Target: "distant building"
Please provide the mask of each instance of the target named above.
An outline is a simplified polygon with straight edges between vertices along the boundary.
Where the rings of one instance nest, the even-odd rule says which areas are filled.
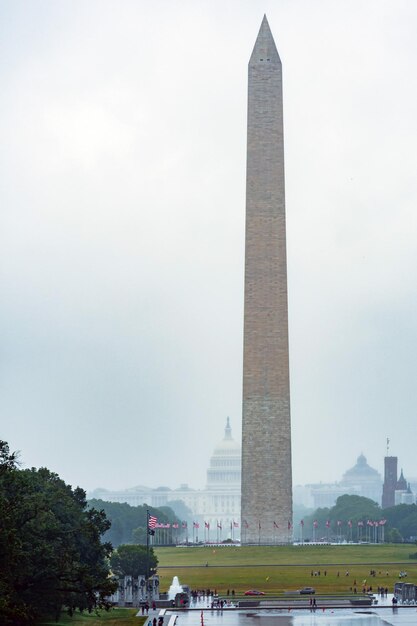
[[[380,504],[381,500],[382,482],[382,478],[378,471],[368,465],[366,458],[362,453],[358,458],[356,464],[351,468],[345,472],[340,482],[336,483],[323,483],[306,485],[310,490],[314,508],[329,508],[335,505],[337,498],[343,495],[356,495],[369,498]],[[294,500],[297,504],[296,493],[294,493]],[[304,494],[303,500],[306,501],[306,495]]]
[[[143,486],[139,486],[119,491],[111,491],[104,489],[97,489],[89,494],[89,498],[95,498],[113,502],[127,503],[132,506],[147,504],[152,507],[170,506],[170,502],[181,501],[192,511],[193,519],[187,522],[197,522],[200,527],[197,535],[202,539],[206,538],[212,541],[224,539],[231,535],[235,538],[240,537],[241,469],[241,447],[233,438],[229,418],[227,418],[224,437],[215,448],[207,472],[207,481],[206,488],[201,490],[192,489],[186,484],[182,484],[177,490],[162,486],[155,489]],[[189,535],[191,533],[189,523]]]
[[[314,504],[310,486],[308,485],[294,485],[293,488],[293,500],[294,506],[301,506],[307,509],[313,508]]]
[[[406,481],[402,468],[398,479],[397,477],[398,457],[386,456],[384,459],[384,479],[382,501],[382,508],[387,508],[401,504],[414,504],[416,500],[415,492],[417,487],[414,480],[412,485]]]
[[[356,464],[350,469],[346,471],[341,480],[340,485],[350,491],[355,492],[359,495],[370,499],[380,504],[381,500],[382,486],[382,479],[380,473],[375,469],[368,465],[366,457],[362,454],[358,458]]]
[[[401,468],[401,473],[396,486],[394,499],[395,505],[402,504],[415,504],[415,497],[412,491],[409,482],[408,484],[403,474],[403,470]]]
[[[397,487],[397,472],[398,458],[395,456],[386,456],[384,459],[384,478],[382,498],[382,508],[387,508],[391,507],[395,505],[395,491]]]

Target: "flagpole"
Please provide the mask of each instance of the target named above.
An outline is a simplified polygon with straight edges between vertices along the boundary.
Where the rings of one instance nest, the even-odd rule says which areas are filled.
[[[146,551],[146,597],[148,596],[149,566],[149,539],[150,535],[149,530],[149,510],[147,509],[146,531],[147,540]]]

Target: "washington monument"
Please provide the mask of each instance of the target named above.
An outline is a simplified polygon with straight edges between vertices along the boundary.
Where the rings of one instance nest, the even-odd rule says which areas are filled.
[[[245,281],[243,379],[242,460],[242,488],[241,533],[242,543],[271,543],[288,541],[292,522],[292,491],[287,286],[285,204],[282,84],[282,65],[265,15],[248,66],[247,177],[246,210]]]

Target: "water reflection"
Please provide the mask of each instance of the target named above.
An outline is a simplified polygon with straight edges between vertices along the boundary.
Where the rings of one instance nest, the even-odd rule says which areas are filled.
[[[295,612],[291,614],[283,611],[263,610],[254,612],[226,611],[204,611],[204,626],[381,626],[385,623],[379,616],[369,613],[356,613],[340,610],[336,611],[332,610],[323,611],[319,610],[312,612],[308,610]],[[201,618],[198,610],[179,614],[176,624],[178,626],[202,626]]]

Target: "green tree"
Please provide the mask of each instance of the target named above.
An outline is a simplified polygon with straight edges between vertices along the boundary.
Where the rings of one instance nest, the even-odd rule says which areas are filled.
[[[330,508],[319,508],[310,516],[305,521],[305,529],[311,529],[313,525],[313,521],[317,520],[319,529],[323,530],[326,526],[326,522],[330,521],[330,531],[333,536],[337,533],[337,521],[342,521],[345,536],[347,533],[346,524],[350,519],[353,528],[356,528],[358,521],[376,520],[380,518],[382,514],[379,505],[371,499],[360,496],[347,494],[338,497],[335,505]]]
[[[140,506],[131,506],[126,503],[107,502],[102,500],[93,499],[88,502],[89,506],[105,511],[106,515],[111,520],[111,527],[105,536],[106,540],[111,542],[114,547],[127,543],[146,543],[146,532],[144,542],[141,533],[134,535],[134,531],[139,528],[145,529],[147,524],[147,509],[153,515],[157,517],[158,521],[165,524],[176,522],[181,524],[181,522],[170,507],[154,508],[145,504]],[[159,536],[157,532],[154,542],[158,542]],[[171,535],[170,542],[173,540]]]
[[[414,541],[414,539],[417,535],[417,507],[414,503],[409,505],[401,504],[387,509],[382,512],[387,521],[387,526],[389,527],[398,529],[403,538]]]
[[[103,511],[88,509],[84,491],[79,488],[73,489],[47,468],[22,470],[18,468],[15,455],[10,453],[7,443],[0,441],[0,521],[2,530],[0,537],[0,624],[32,624],[42,617],[58,617],[64,606],[71,614],[75,609],[91,610],[97,607],[108,607],[107,596],[117,587],[109,577],[108,558],[112,549],[111,544],[100,541],[110,525]]]
[[[146,528],[142,527],[138,527],[132,531],[133,542],[136,544],[146,545],[147,541],[147,532]]]
[[[147,550],[145,546],[139,545],[134,545],[122,544],[113,553],[110,558],[110,562],[113,573],[118,576],[122,576],[129,575],[135,577],[147,574]],[[157,568],[158,560],[154,552],[152,546],[149,549],[149,575],[155,574]]]
[[[391,528],[386,534],[386,540],[391,543],[401,543],[403,542],[403,538],[401,534],[397,528]]]
[[[169,500],[169,507],[174,513],[177,519],[177,521],[181,520],[186,521],[191,524],[193,519],[193,514],[192,510],[188,507],[186,505],[182,500]],[[168,509],[168,507],[163,507],[164,510]]]

